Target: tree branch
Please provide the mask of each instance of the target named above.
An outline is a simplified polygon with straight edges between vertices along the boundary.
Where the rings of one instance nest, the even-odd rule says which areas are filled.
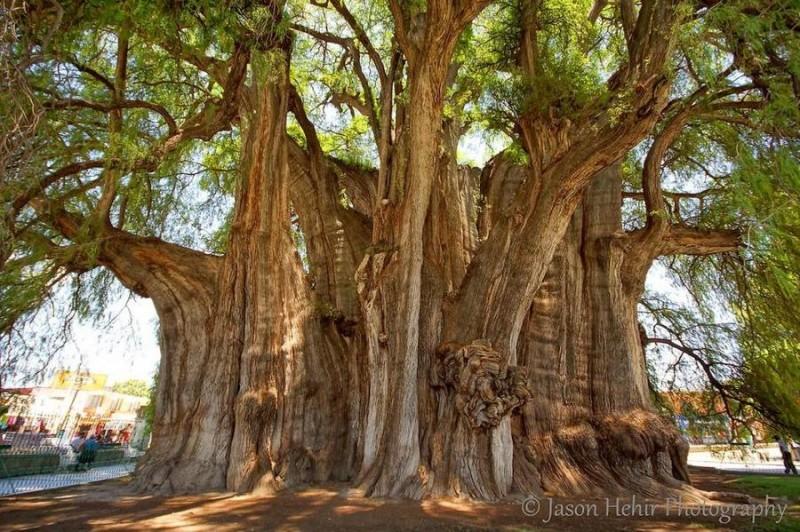
[[[390,10],[394,20],[395,30],[395,37],[408,61],[413,61],[417,54],[418,49],[410,37],[409,32],[409,20],[410,16],[406,9],[400,0],[390,0],[389,4]]]
[[[44,102],[43,107],[47,109],[62,109],[85,108],[96,110],[101,112],[108,113],[122,109],[142,108],[150,110],[160,115],[164,120],[168,128],[170,135],[175,134],[178,128],[176,121],[167,110],[161,105],[141,100],[132,100],[124,99],[116,102],[108,103],[96,102],[73,98],[69,98],[59,100]]]
[[[357,39],[364,47],[368,55],[375,66],[379,76],[381,87],[385,86],[388,80],[386,70],[380,55],[371,42],[363,28],[358,22],[353,15],[347,8],[342,0],[329,0],[330,3],[348,24],[352,29]]]
[[[87,74],[104,85],[105,85],[109,92],[113,94],[114,90],[114,85],[111,80],[94,69],[77,61],[74,57],[67,57],[65,60],[81,72]]]
[[[16,217],[23,208],[38,195],[42,193],[46,188],[63,178],[91,169],[103,168],[107,162],[103,160],[90,160],[69,164],[41,178],[22,193],[16,197],[12,204],[11,218]]]
[[[732,229],[707,230],[695,228],[680,224],[673,224],[663,239],[659,251],[659,255],[709,255],[737,251],[743,246],[742,235],[740,231]]]

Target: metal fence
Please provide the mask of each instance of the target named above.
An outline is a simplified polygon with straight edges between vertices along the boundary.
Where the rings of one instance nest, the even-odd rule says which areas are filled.
[[[27,442],[19,441],[12,445],[6,444],[0,447],[0,496],[4,496],[82,484],[125,476],[132,472],[138,459],[142,452],[131,447],[118,445],[100,446],[90,461],[88,456],[73,451],[71,447],[46,444],[32,445]]]
[[[12,444],[16,446],[34,446],[45,445],[66,446],[72,438],[79,433],[92,434],[110,433],[118,437],[125,433],[125,438],[129,441],[133,441],[133,431],[138,421],[129,419],[116,419],[112,416],[89,416],[76,412],[69,412],[61,414],[48,414],[32,412],[4,416],[3,423],[0,423],[0,444]]]

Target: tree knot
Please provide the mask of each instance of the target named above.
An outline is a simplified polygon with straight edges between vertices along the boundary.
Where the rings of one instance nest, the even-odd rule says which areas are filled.
[[[441,345],[437,350],[437,358],[434,377],[434,386],[448,386],[456,392],[455,401],[456,407],[474,430],[498,426],[502,419],[516,408],[525,403],[532,394],[527,385],[528,379],[527,368],[508,365],[506,359],[485,340],[476,340],[468,344],[449,342]]]

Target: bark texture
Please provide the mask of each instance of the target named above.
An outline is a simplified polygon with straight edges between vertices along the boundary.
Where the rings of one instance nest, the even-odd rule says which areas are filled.
[[[678,480],[689,481],[685,466],[685,444],[674,428],[651,411],[642,343],[639,336],[636,308],[640,295],[624,285],[622,271],[626,256],[618,211],[622,199],[620,172],[614,167],[597,177],[576,214],[528,314],[521,338],[520,364],[530,365],[530,384],[535,396],[524,408],[515,436],[516,481],[520,489],[530,489],[538,483],[549,491],[565,495],[624,491],[657,495],[678,487]]]
[[[154,446],[136,473],[141,485],[173,491],[219,488],[241,491],[276,488],[303,482],[350,478],[356,443],[347,437],[359,432],[347,424],[357,422],[357,401],[350,401],[350,346],[329,316],[317,307],[291,237],[289,192],[290,172],[286,118],[289,105],[288,42],[259,54],[251,59],[253,80],[241,115],[245,136],[236,201],[227,252],[223,258],[214,258],[214,273],[203,279],[203,287],[190,284],[179,299],[191,303],[188,310],[159,304],[164,295],[159,287],[147,291],[155,301],[162,323],[163,357]],[[192,384],[183,404],[173,410],[194,414],[185,424],[175,423],[170,393],[187,388],[187,382]],[[338,303],[352,312],[352,305],[336,299],[335,282],[320,282],[319,295],[326,304]],[[346,268],[346,261],[333,259],[332,268],[316,263],[313,271],[325,274]],[[336,237],[323,228],[310,232],[315,247],[317,238],[331,240]],[[175,461],[192,465],[186,470],[169,466]],[[179,323],[173,325],[175,312],[181,312]],[[310,228],[315,219],[306,216]],[[349,407],[356,403],[356,414]]]
[[[51,59],[84,81],[66,91],[90,98],[60,98],[60,90],[41,90],[47,113],[74,111],[47,135],[73,129],[80,141],[63,147],[67,162],[14,192],[4,216],[23,240],[67,272],[106,267],[131,291],[152,299],[160,320],[162,356],[152,446],[137,468],[135,484],[142,489],[162,492],[270,490],[305,483],[345,480],[368,496],[457,496],[491,501],[544,490],[569,495],[627,491],[652,495],[687,489],[686,450],[675,429],[653,412],[637,311],[648,270],[659,256],[732,252],[741,245],[738,233],[688,227],[681,218],[678,195],[701,197],[704,193],[676,192],[671,208],[661,189],[661,173],[674,143],[692,120],[717,120],[732,112],[731,124],[756,124],[741,111],[760,109],[766,83],[725,85],[741,67],[739,58],[708,87],[672,49],[680,18],[706,15],[708,6],[693,14],[677,0],[619,1],[619,50],[609,56],[615,72],[600,82],[593,57],[575,88],[553,75],[560,39],[548,34],[553,10],[541,0],[497,4],[502,23],[477,32],[467,30],[490,0],[388,0],[393,37],[373,46],[371,35],[343,0],[312,2],[324,15],[308,17],[282,0],[234,3],[224,17],[209,5],[163,6],[176,26],[162,36],[133,24],[119,28],[107,69],[100,54],[83,66],[68,54]],[[124,231],[140,223],[126,218],[130,195],[197,153],[195,144],[230,129],[241,150],[226,250],[217,257]],[[317,81],[305,67],[293,78],[332,91],[323,105],[345,106],[363,115],[375,143],[376,169],[338,161],[304,106],[305,87],[291,85],[292,38],[298,32],[314,40],[299,53],[337,53],[336,74]],[[459,142],[474,115],[470,106],[505,129],[515,143],[479,169],[458,165]],[[498,63],[504,72],[488,84],[482,81],[483,54],[458,75],[471,38],[501,30],[518,45]],[[641,190],[626,195],[645,204],[644,224],[634,231],[623,231],[621,159],[645,145]],[[191,102],[139,100],[164,90],[200,99]],[[603,16],[603,36],[615,26],[601,0],[588,15],[592,22]],[[370,22],[388,32],[388,14],[361,3]],[[673,90],[670,81],[689,74],[697,90]],[[584,42],[584,27],[559,20],[571,28],[562,38]],[[206,42],[211,24],[220,24],[220,39]],[[0,264],[12,261],[11,248],[0,246]],[[158,58],[158,69],[141,59],[144,52]],[[92,83],[108,93],[94,101]],[[494,90],[507,75],[510,91]],[[151,69],[170,79],[148,80]]]
[[[673,1],[651,3],[626,30],[631,57],[607,83],[621,101],[605,102],[568,121],[549,111],[529,110],[515,124],[528,164],[501,152],[482,171],[457,165],[458,143],[465,126],[445,113],[445,97],[458,69],[451,63],[460,33],[488,2],[430,0],[424,13],[398,2],[390,2],[398,42],[388,69],[379,64],[380,109],[368,94],[364,107],[379,149],[380,170],[363,170],[326,156],[289,76],[290,41],[277,38],[250,52],[250,72],[238,113],[243,145],[232,227],[225,257],[208,257],[159,242],[135,241],[121,234],[107,240],[102,258],[129,287],[153,298],[162,322],[163,355],[153,447],[136,472],[139,486],[169,491],[273,489],[300,483],[347,480],[367,495],[419,497],[448,495],[490,500],[545,490],[567,495],[628,491],[653,495],[684,488],[686,450],[675,429],[652,411],[636,309],[648,268],[660,254],[722,252],[738,247],[737,235],[699,231],[650,214],[643,229],[626,234],[621,227],[622,186],[618,160],[649,135],[667,108],[669,84],[663,73],[670,46],[668,32],[676,17]],[[658,135],[645,163],[643,197],[650,213],[663,209],[658,178],[662,159],[691,113],[689,108],[678,111]],[[519,68],[536,76],[537,2],[526,2]],[[290,112],[303,131],[303,142],[288,137],[285,125]],[[378,55],[352,20],[356,38],[371,56]],[[291,233],[305,243],[305,270]],[[347,21],[350,14],[340,1],[331,4]],[[357,54],[353,42],[327,38]],[[396,76],[405,70],[406,87]]]
[[[359,267],[357,276],[367,348],[369,375],[369,394],[360,485],[368,494],[421,496],[427,490],[428,468],[421,461],[420,436],[420,371],[426,371],[427,361],[420,362],[420,326],[425,248],[425,227],[437,172],[442,135],[445,94],[451,59],[461,30],[485,7],[485,2],[474,2],[469,6],[438,0],[429,3],[425,15],[413,14],[397,3],[392,3],[393,13],[398,24],[398,41],[408,61],[408,93],[411,104],[406,108],[394,150],[388,185],[379,188],[379,200],[373,220],[373,245]],[[426,50],[438,50],[438,54],[429,54]]]

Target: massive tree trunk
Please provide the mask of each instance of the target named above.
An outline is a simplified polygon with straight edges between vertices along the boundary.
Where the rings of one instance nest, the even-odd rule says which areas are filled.
[[[415,384],[419,399],[416,417],[419,483],[404,495],[447,494],[494,500],[514,489],[526,494],[544,489],[566,494],[629,490],[653,495],[687,478],[677,433],[650,411],[643,355],[635,309],[643,281],[624,276],[625,254],[639,256],[620,226],[621,180],[616,166],[598,176],[574,215],[521,328],[518,365],[528,371],[508,369],[489,344],[441,345],[444,311],[465,275],[480,228],[492,226],[492,212],[504,213],[525,172],[499,155],[483,172],[503,181],[490,193],[484,178],[480,221],[471,192],[481,186],[475,172],[454,163],[460,126],[448,122],[435,174],[437,185],[425,226],[425,272],[422,278],[419,363]],[[370,368],[364,368],[360,326],[345,328],[314,310],[315,295],[307,283],[289,235],[288,161],[281,121],[287,105],[269,85],[286,82],[272,73],[253,94],[234,229],[225,258],[208,256],[157,241],[112,231],[99,256],[129,288],[154,300],[161,322],[163,355],[153,445],[137,471],[138,486],[172,492],[217,488],[244,490],[353,477],[364,454],[369,418],[361,406]],[[307,167],[301,160],[295,179],[312,179]],[[507,428],[514,442],[497,442],[501,428]],[[302,213],[312,195],[296,195]],[[259,155],[267,146],[280,157],[267,159]],[[677,252],[679,243],[666,239],[667,252]],[[511,449],[512,457],[494,455],[495,449]],[[248,206],[245,196],[265,199]],[[312,213],[305,213],[307,229],[312,227]]]
[[[557,113],[530,109],[516,123],[529,162],[509,201],[500,206],[493,204],[510,187],[491,181],[505,178],[508,172],[489,173],[482,187],[490,196],[483,206],[494,210],[481,213],[481,233],[487,235],[470,263],[460,290],[446,306],[436,381],[449,389],[449,397],[439,404],[440,411],[461,411],[450,424],[444,423],[436,429],[445,433],[449,457],[444,460],[448,491],[488,499],[504,497],[512,487],[514,470],[527,477],[535,477],[534,464],[522,468],[520,459],[515,465],[511,414],[537,392],[528,383],[530,367],[517,363],[519,340],[529,311],[592,180],[646,137],[666,107],[670,87],[661,73],[670,44],[661,34],[676,20],[672,4],[664,3],[640,16],[632,43],[631,61],[610,84],[636,82],[641,98],[626,102],[630,109],[621,116],[612,116],[606,111],[574,120],[557,117]],[[598,313],[611,306],[624,305],[615,293],[614,278],[618,274],[614,253],[597,249],[596,272],[587,272],[590,285],[602,290],[605,282],[609,293],[589,298]],[[526,2],[520,63],[528,76],[535,79],[537,72],[524,48],[535,47],[537,24],[535,14],[537,2]],[[600,326],[590,340],[602,343],[598,372],[622,365],[641,369],[640,363],[614,360],[615,354],[606,352],[606,339]],[[635,330],[635,298],[619,321],[634,320],[627,329]],[[627,374],[632,378],[644,377],[643,371]],[[529,479],[516,485],[533,486]],[[633,385],[641,391],[641,379]]]
[[[337,478],[350,478],[363,441],[364,399],[367,395],[366,370],[364,358],[365,342],[363,330],[359,325],[360,310],[355,284],[356,269],[369,243],[371,229],[369,219],[355,209],[342,206],[339,202],[341,183],[336,174],[349,171],[352,178],[368,182],[368,177],[358,174],[358,169],[334,168],[324,158],[313,126],[306,116],[301,105],[293,105],[293,112],[304,129],[306,137],[306,151],[294,143],[290,144],[290,171],[292,180],[289,191],[292,208],[297,215],[307,255],[315,321],[318,321],[330,349],[334,351],[346,377],[337,382],[345,386],[337,392],[338,400],[343,401],[347,419],[331,419],[331,423],[346,423],[344,452],[337,458]],[[323,383],[329,388],[332,383]]]
[[[191,491],[223,485],[227,464],[226,451],[228,436],[213,429],[217,419],[215,415],[230,415],[216,395],[207,393],[207,377],[214,363],[210,356],[212,340],[209,327],[213,320],[217,276],[222,259],[151,240],[114,234],[103,246],[100,258],[132,291],[151,298],[159,316],[161,357],[157,398],[157,415],[154,419],[152,445],[137,470],[137,482],[140,487],[150,490],[175,491]]]
[[[642,79],[633,109],[621,117],[594,114],[580,125],[536,115],[521,118],[519,126],[529,163],[523,166],[501,153],[482,172],[458,166],[456,153],[463,125],[444,114],[445,93],[456,69],[450,64],[459,33],[486,3],[457,3],[431,0],[427,13],[414,13],[392,3],[399,43],[408,65],[407,104],[397,106],[397,131],[382,153],[379,177],[326,157],[297,92],[289,85],[289,41],[276,40],[268,51],[252,51],[250,79],[239,115],[243,141],[240,176],[227,252],[224,257],[191,256],[205,267],[167,268],[162,260],[108,243],[104,259],[126,284],[153,298],[162,321],[163,355],[153,447],[139,468],[137,484],[171,491],[221,488],[242,491],[333,479],[349,480],[370,496],[454,495],[489,500],[546,489],[569,494],[631,490],[652,495],[688,479],[678,433],[652,412],[636,310],[648,267],[660,253],[679,252],[685,239],[662,224],[627,236],[621,229],[621,178],[617,161],[647,135],[665,106],[668,89],[658,70],[664,52],[654,48],[643,58],[634,56],[619,78]],[[286,135],[286,113],[293,113],[306,138],[303,147]],[[296,216],[308,266],[304,272],[291,235],[291,217]]]
[[[359,269],[358,286],[368,344],[370,389],[362,471],[362,483],[366,491],[384,495],[412,494],[418,490],[421,479],[418,475],[420,461],[417,383],[423,252],[423,230],[433,182],[443,101],[443,85],[424,70],[409,79],[412,100],[420,103],[419,107],[411,107],[407,121],[407,127],[398,143],[392,175],[393,194],[381,200],[385,205],[374,222],[373,251],[366,256]],[[403,192],[407,187],[408,191],[403,201]]]
[[[228,248],[224,258],[214,260],[216,274],[203,279],[201,288],[189,283],[179,295],[173,282],[163,290],[177,300],[172,307],[158,289],[146,291],[154,299],[162,322],[163,356],[153,447],[137,472],[139,485],[172,491],[217,488],[246,491],[302,482],[350,478],[355,444],[349,437],[348,425],[355,422],[347,405],[354,402],[349,394],[349,349],[333,322],[316,310],[313,296],[291,238],[290,224],[288,139],[285,133],[289,96],[288,42],[272,50],[256,53],[252,59],[252,83],[241,113],[244,135],[241,172]],[[173,408],[171,394],[188,389],[179,396],[184,402]],[[191,417],[184,424],[177,423],[173,409]],[[332,295],[326,283],[322,298]]]
[[[287,104],[269,84],[286,82],[272,75],[255,94],[248,118],[242,177],[230,245],[225,258],[195,254],[174,246],[120,236],[108,239],[101,257],[130,288],[153,298],[161,318],[164,354],[154,444],[138,471],[138,485],[170,491],[225,487],[238,490],[353,477],[373,495],[453,495],[496,501],[511,492],[579,494],[628,491],[653,495],[681,487],[677,481],[687,481],[684,446],[676,431],[652,412],[636,309],[649,262],[662,253],[712,253],[736,248],[734,234],[710,234],[673,226],[651,249],[640,231],[626,234],[621,229],[621,175],[616,164],[598,175],[579,203],[520,327],[515,368],[488,341],[446,342],[444,318],[468,272],[481,233],[485,239],[498,218],[507,216],[517,189],[524,184],[526,171],[499,154],[480,177],[454,162],[460,126],[447,121],[434,170],[435,183],[425,221],[415,371],[409,375],[416,403],[387,395],[399,385],[387,346],[389,331],[384,321],[370,323],[370,312],[384,320],[394,307],[371,308],[363,270],[383,252],[367,254],[359,271],[365,322],[357,310],[343,309],[348,284],[312,291],[291,242],[289,224],[288,162],[285,135],[280,135]],[[333,220],[353,216],[314,190],[339,190],[336,177],[315,171],[300,151],[293,158],[294,202],[308,243],[312,278],[322,268],[335,278],[354,266],[367,226],[336,221],[334,232],[324,229]],[[405,411],[413,430],[404,447],[383,438],[403,424],[387,427],[396,411]],[[411,453],[415,471],[386,468],[384,454]],[[354,314],[349,327],[319,311],[320,300],[335,308],[335,316]],[[348,252],[329,256],[319,237]],[[482,191],[479,212],[472,191]],[[259,156],[268,146],[273,158]]]
[[[678,480],[687,481],[684,443],[675,429],[652,412],[645,363],[636,310],[644,279],[634,288],[626,284],[623,273],[627,250],[620,219],[621,180],[618,168],[612,167],[597,177],[575,215],[528,313],[520,339],[519,364],[529,367],[529,385],[534,397],[523,407],[519,425],[515,425],[515,480],[520,490],[533,489],[538,486],[563,495],[628,491],[654,495],[678,487]]]
[[[483,1],[462,10],[456,2],[433,1],[424,15],[403,11],[399,4],[392,3],[395,17],[404,28],[397,36],[408,61],[408,103],[393,151],[388,185],[381,190],[373,221],[373,243],[358,272],[358,287],[367,342],[369,393],[360,481],[361,486],[368,494],[421,496],[427,489],[426,466],[421,462],[419,374],[426,369],[426,362],[420,363],[420,322],[423,280],[422,272],[425,255],[425,226],[435,182],[441,144],[447,75],[460,31],[482,10]]]

